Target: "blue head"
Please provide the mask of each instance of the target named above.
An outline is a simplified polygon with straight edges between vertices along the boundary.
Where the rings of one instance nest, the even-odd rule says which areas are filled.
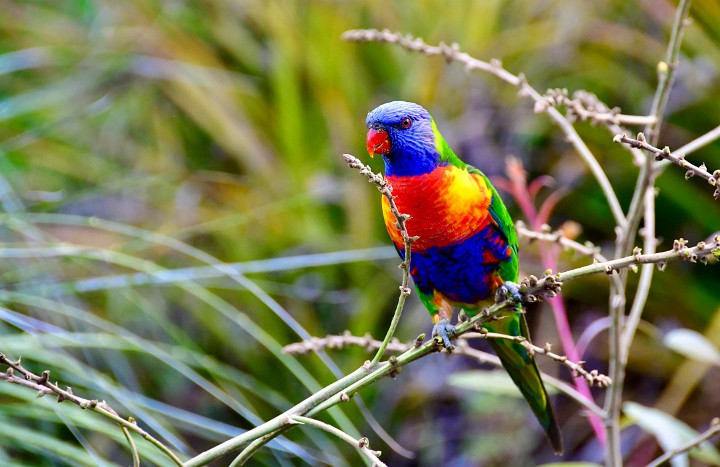
[[[376,108],[367,115],[366,123],[368,128],[367,141],[367,148],[370,155],[381,154],[385,163],[386,175],[395,175],[399,176],[418,175],[430,172],[441,164],[441,157],[436,146],[436,140],[431,116],[424,108],[417,104],[403,101],[394,101],[382,105]]]

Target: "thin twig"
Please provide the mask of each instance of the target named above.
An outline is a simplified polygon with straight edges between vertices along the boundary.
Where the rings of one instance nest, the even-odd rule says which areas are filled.
[[[296,425],[289,417],[279,430],[265,434],[252,442],[240,452],[240,454],[230,463],[228,467],[238,467],[243,465],[263,446],[287,430]]]
[[[473,58],[468,54],[460,51],[457,44],[448,45],[444,43],[434,46],[429,45],[420,38],[415,38],[386,30],[369,29],[365,30],[348,30],[342,36],[344,40],[360,42],[379,42],[396,44],[408,50],[418,52],[428,56],[441,56],[449,62],[454,61],[463,64],[466,71],[480,70],[491,74],[519,89],[519,95],[531,98],[535,102],[544,102],[544,97],[528,83],[526,78],[523,74],[515,75],[504,69],[500,61],[493,59],[489,63]],[[622,226],[626,222],[624,214],[613,188],[602,167],[585,143],[580,137],[569,120],[555,108],[548,106],[543,109],[565,134],[568,141],[573,145],[596,179],[607,200],[613,215],[617,224]]]
[[[716,435],[720,432],[720,418],[714,418],[711,422],[710,427],[704,432],[684,444],[665,453],[648,464],[646,467],[658,467],[673,458],[690,450]]]
[[[588,241],[583,244],[563,236],[563,230],[558,230],[552,231],[549,226],[540,232],[527,228],[522,220],[515,223],[516,232],[520,236],[529,239],[531,242],[537,240],[559,244],[564,247],[585,256],[589,256],[600,261],[608,261],[601,253],[601,248]]]
[[[659,81],[649,115],[656,117],[655,122],[649,124],[644,128],[652,145],[656,144],[659,138],[662,121],[667,104],[670,92],[676,76],[676,71],[679,66],[678,59],[684,31],[690,20],[688,19],[691,1],[689,0],[681,0],[678,6],[671,31],[671,35],[667,48],[665,60],[658,63],[657,70]]]
[[[360,160],[349,154],[343,154],[343,158],[349,167],[359,170],[360,173],[367,176],[369,182],[375,185],[376,187],[387,200],[391,211],[396,219],[396,226],[400,232],[404,243],[404,258],[400,265],[403,272],[398,300],[394,314],[382,345],[378,350],[371,362],[371,366],[377,364],[382,357],[388,344],[394,335],[402,313],[406,299],[411,293],[409,286],[411,251],[411,245],[413,241],[417,240],[417,237],[410,237],[406,228],[406,222],[410,217],[409,215],[400,213],[395,203],[391,185],[387,181],[382,175],[373,173],[370,167],[362,163]]]
[[[336,436],[359,450],[359,452],[369,459],[373,464],[373,466],[382,467],[386,467],[388,466],[377,457],[381,455],[381,451],[374,451],[369,448],[369,440],[364,437],[358,440],[337,428],[315,419],[301,416],[293,416],[290,420],[303,424],[309,425],[323,430]]]
[[[8,371],[0,372],[0,379],[35,390],[39,396],[52,395],[56,396],[58,402],[69,401],[84,409],[91,410],[100,414],[118,424],[122,428],[135,432],[162,451],[166,455],[177,465],[183,465],[182,461],[165,445],[141,428],[132,420],[127,420],[119,416],[115,410],[104,401],[86,399],[75,395],[70,387],[63,389],[50,381],[50,372],[46,370],[41,375],[37,375],[23,367],[20,361],[14,361],[7,358],[4,354],[0,353],[0,364],[9,367]],[[16,376],[15,372],[19,373],[23,378]]]
[[[720,126],[715,128],[675,150],[672,154],[678,155],[683,154],[686,156],[691,153],[694,152],[720,138]],[[657,166],[659,171],[672,164],[672,162],[668,160],[662,160]]]
[[[638,133],[636,140],[623,134],[615,137],[613,141],[626,144],[632,147],[639,148],[650,152],[655,155],[655,160],[666,160],[686,170],[685,178],[688,179],[694,176],[698,176],[706,180],[712,186],[717,187],[714,193],[714,198],[719,200],[720,196],[720,169],[714,170],[711,174],[703,163],[699,166],[685,160],[685,155],[681,153],[676,156],[677,150],[674,154],[666,145],[662,150],[648,143],[642,133]]]
[[[499,333],[489,332],[483,328],[479,332],[469,333],[463,336],[464,339],[478,338],[508,340],[520,344],[531,354],[538,354],[543,355],[569,368],[574,377],[581,377],[587,381],[591,386],[595,385],[601,388],[607,388],[612,384],[612,380],[607,376],[595,370],[588,371],[583,367],[584,361],[575,362],[571,361],[567,356],[557,354],[552,352],[550,344],[540,347],[531,343],[528,339],[522,336],[512,336]]]
[[[577,402],[591,413],[601,418],[605,417],[604,410],[574,387],[559,379],[541,372],[541,376],[544,382],[560,391]],[[497,356],[470,347],[463,339],[457,341],[456,349],[453,353],[464,355],[472,358],[482,364],[488,363],[500,368],[502,368],[502,364],[500,360]]]
[[[702,241],[691,247],[687,246],[687,240],[681,239],[675,240],[672,249],[657,253],[649,254],[642,254],[641,248],[636,248],[633,255],[601,262],[597,261],[589,265],[555,274],[550,271],[540,278],[533,276],[525,277],[521,283],[521,290],[524,300],[532,302],[545,297],[554,297],[557,292],[554,287],[559,288],[564,282],[576,279],[588,275],[604,272],[609,275],[625,268],[636,270],[636,265],[647,264],[655,264],[660,270],[664,270],[668,262],[679,260],[707,263],[709,257],[720,257],[720,235],[714,237],[713,241],[708,243]]]
[[[566,107],[568,117],[575,120],[584,121],[589,120],[592,125],[601,124],[616,126],[621,125],[645,125],[656,123],[656,116],[621,115],[619,107],[611,108],[598,99],[596,95],[582,90],[575,91],[571,99],[567,89],[550,89],[543,95],[544,101],[536,101],[535,112],[540,113],[545,111],[545,106],[555,107],[559,105]]]
[[[131,453],[133,461],[133,467],[140,467],[140,457],[138,452],[137,447],[129,431],[126,427],[122,426],[121,425],[121,429],[128,443]]]

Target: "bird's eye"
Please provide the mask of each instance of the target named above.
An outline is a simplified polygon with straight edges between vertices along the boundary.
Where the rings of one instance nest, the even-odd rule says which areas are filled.
[[[404,117],[401,121],[401,127],[404,129],[406,129],[410,127],[412,123],[412,120],[408,117]]]

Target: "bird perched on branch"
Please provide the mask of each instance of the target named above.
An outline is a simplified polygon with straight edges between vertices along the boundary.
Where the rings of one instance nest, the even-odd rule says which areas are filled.
[[[381,105],[369,113],[366,120],[368,130],[366,144],[370,155],[383,155],[386,178],[391,185],[399,212],[411,216],[405,224],[409,235],[420,237],[412,243],[410,272],[420,299],[429,311],[434,322],[433,335],[439,337],[449,352],[453,347],[449,339],[455,335],[455,328],[450,322],[454,308],[463,308],[471,317],[492,301],[499,289],[519,300],[518,281],[518,240],[511,217],[494,187],[481,171],[458,158],[441,135],[429,113],[417,103],[395,101]],[[548,436],[556,453],[563,452],[562,437],[534,358],[521,344],[507,340],[489,339],[490,344],[499,357],[504,367],[520,390]],[[528,326],[519,304],[516,309],[505,313],[500,319],[483,324],[490,331],[529,338]],[[400,256],[404,258],[404,243],[387,199],[382,197],[382,211],[388,232]]]

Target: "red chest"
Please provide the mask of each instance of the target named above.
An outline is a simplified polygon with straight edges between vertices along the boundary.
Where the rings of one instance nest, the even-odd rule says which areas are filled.
[[[413,245],[413,251],[422,251],[432,247],[452,245],[470,237],[488,224],[490,220],[488,209],[491,201],[491,193],[482,177],[453,166],[445,166],[425,175],[397,177],[392,176],[386,177],[392,186],[396,204],[400,212],[411,216],[406,225],[410,235],[420,237]],[[387,229],[394,243],[401,247],[403,242],[400,234],[395,225],[395,219],[384,196],[383,198],[383,213]]]

